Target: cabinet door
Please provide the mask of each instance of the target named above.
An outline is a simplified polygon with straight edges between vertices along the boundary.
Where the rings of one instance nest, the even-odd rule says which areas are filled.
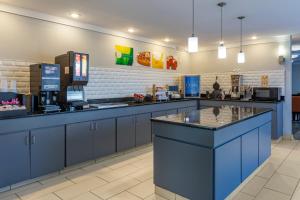
[[[64,126],[60,126],[56,127],[53,127],[40,129],[31,131],[31,177],[33,178],[53,172],[58,171],[64,168],[65,156],[65,130]]]
[[[118,152],[129,149],[135,147],[135,117],[133,116],[126,116],[128,117],[123,117],[117,118],[117,150]]]
[[[25,180],[30,178],[30,169],[29,136],[29,132],[16,132],[18,133],[13,133],[5,135],[0,135],[0,158],[1,162],[0,167],[0,188]]]
[[[93,123],[91,122],[84,122],[82,123],[72,124],[68,124],[66,127],[66,165],[68,166],[86,161],[91,160],[93,157],[93,131],[92,133]]]
[[[271,122],[270,122],[259,128],[259,165],[261,165],[264,161],[268,159],[271,154]]]
[[[244,181],[258,166],[259,159],[258,158],[258,153],[259,149],[258,145],[259,141],[258,136],[258,129],[256,129],[242,136],[242,180]]]
[[[116,152],[116,120],[114,119],[107,119],[103,120],[95,121],[96,125],[94,132],[94,158],[97,158],[112,154]]]
[[[144,144],[151,143],[151,114],[149,113],[144,114],[136,115],[135,121],[136,125],[136,146],[139,146]]]
[[[215,200],[222,200],[226,198],[234,189],[240,185],[241,181],[241,138],[236,139],[223,145],[215,150]]]

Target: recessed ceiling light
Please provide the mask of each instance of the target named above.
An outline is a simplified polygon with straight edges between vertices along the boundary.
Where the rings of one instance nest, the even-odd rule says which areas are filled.
[[[255,35],[251,37],[252,40],[256,40],[257,38],[257,36]]]
[[[128,28],[128,32],[130,33],[134,33],[135,31],[135,29],[133,28]]]
[[[170,38],[166,38],[165,37],[164,42],[170,42],[172,40]]]
[[[73,12],[73,14],[72,12],[70,16],[75,19],[78,19],[81,15],[78,13]]]

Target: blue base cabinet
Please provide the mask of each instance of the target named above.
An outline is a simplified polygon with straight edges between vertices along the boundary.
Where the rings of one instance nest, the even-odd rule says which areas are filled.
[[[38,177],[50,173],[64,169],[65,161],[65,126],[58,126],[54,127],[32,130],[30,134],[31,138],[31,178]]]
[[[242,141],[242,146],[241,144],[242,150],[242,181],[244,181],[248,176],[252,174],[258,166],[259,165],[258,160],[259,149],[258,144],[259,144],[258,135],[258,129],[256,129],[254,130],[249,132],[241,137]]]
[[[0,135],[0,158],[1,162],[0,167],[0,188],[6,186],[25,180],[30,178],[30,143],[29,134],[28,130],[23,132],[11,133],[7,135]]]
[[[259,128],[259,165],[260,165],[270,157],[271,153],[271,127],[272,127],[271,123],[268,123],[263,126]]]
[[[215,186],[215,200],[224,200],[234,189],[240,185],[241,181],[241,140],[242,139],[238,138],[216,149],[215,150],[215,182],[214,180]]]

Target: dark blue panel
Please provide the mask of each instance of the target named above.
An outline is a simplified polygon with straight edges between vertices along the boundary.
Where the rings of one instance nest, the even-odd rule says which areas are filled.
[[[244,181],[258,166],[258,129],[256,129],[242,136],[242,180]]]
[[[259,128],[259,165],[261,165],[271,154],[271,122],[270,122]]]
[[[215,200],[223,200],[237,187],[238,187],[241,182],[241,138],[236,139],[223,145],[215,150]]]
[[[213,198],[213,150],[206,148],[162,138],[155,136],[154,139],[154,184],[192,200],[197,200],[201,199],[206,200],[212,200]]]
[[[1,162],[0,167],[0,188],[22,181],[29,179],[30,175],[30,167],[29,136],[29,132],[25,132],[10,133],[12,134],[4,135],[0,136],[0,158]]]

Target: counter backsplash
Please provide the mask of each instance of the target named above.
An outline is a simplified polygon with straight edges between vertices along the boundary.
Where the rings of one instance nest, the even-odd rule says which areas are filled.
[[[269,80],[269,87],[278,87],[282,88],[282,96],[284,96],[285,92],[285,70],[283,69],[278,69],[280,70],[257,71],[247,71],[239,72],[238,74],[243,75],[242,82],[243,85],[248,85],[252,87],[260,87],[261,85],[261,76],[263,75],[267,75]],[[205,93],[205,91],[212,91],[213,89],[212,87],[216,79],[216,76],[218,76],[218,82],[220,85],[222,89],[226,91],[226,93],[230,90],[231,86],[231,76],[232,74],[236,74],[238,73],[232,72],[224,72],[220,73],[209,73],[201,74],[201,91]]]
[[[109,98],[124,97],[132,95],[134,93],[151,93],[152,85],[155,84],[159,86],[179,84],[181,86],[181,74],[175,72],[150,69],[143,67],[131,67],[127,66],[119,67],[116,66],[112,67],[90,67],[90,78],[88,86],[85,88],[87,99]],[[0,61],[0,79],[17,80],[17,88],[19,93],[29,93],[29,68],[30,62],[10,61]],[[284,95],[285,91],[285,72],[283,68],[282,70],[257,71],[240,72],[243,76],[243,85],[260,86],[261,80],[261,75],[268,75],[269,79],[269,87],[281,87]],[[209,73],[201,74],[201,91],[211,91],[213,83],[215,82],[215,77],[218,76],[218,81],[223,89],[227,92],[230,88],[230,75],[235,73],[233,72],[225,72],[221,73]]]

